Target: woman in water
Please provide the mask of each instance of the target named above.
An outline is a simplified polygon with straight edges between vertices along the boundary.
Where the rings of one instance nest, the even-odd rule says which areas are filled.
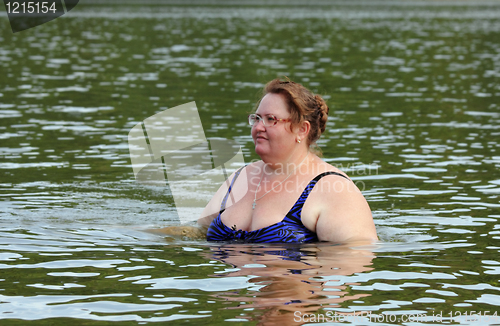
[[[256,153],[262,160],[248,165],[237,171],[229,178],[230,182],[229,186],[222,186],[207,205],[197,223],[208,227],[207,241],[264,242],[278,242],[301,243],[321,241],[342,242],[362,240],[375,241],[377,236],[369,205],[359,190],[346,174],[318,157],[315,152],[316,142],[325,130],[329,109],[322,97],[313,93],[300,84],[288,80],[274,79],[266,85],[256,111],[248,117]]]

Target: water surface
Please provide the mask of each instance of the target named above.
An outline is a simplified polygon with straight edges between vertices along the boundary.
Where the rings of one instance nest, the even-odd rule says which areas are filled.
[[[469,325],[499,324],[500,320],[465,316],[472,312],[493,315],[500,304],[498,279],[500,166],[499,142],[500,6],[497,2],[334,2],[316,1],[287,5],[280,1],[271,3],[188,5],[155,3],[119,5],[81,3],[66,16],[36,28],[13,34],[4,15],[0,29],[0,236],[0,307],[2,324],[49,324],[121,322],[125,324],[160,322],[219,324],[292,323],[297,314],[364,313],[397,315],[398,322],[364,317],[354,323],[361,325],[404,324],[403,315],[426,315],[426,320],[414,320],[414,325],[432,321],[441,312],[445,323]],[[381,244],[354,247],[325,244],[290,247],[275,245],[217,245],[197,240],[167,239],[144,231],[148,228],[174,224],[177,219],[169,189],[144,187],[135,182],[128,151],[127,134],[134,125],[157,112],[191,101],[196,101],[207,137],[233,138],[242,146],[247,163],[256,158],[246,119],[266,81],[283,74],[325,96],[331,109],[328,127],[320,143],[326,161],[346,171],[361,188],[372,209]]]

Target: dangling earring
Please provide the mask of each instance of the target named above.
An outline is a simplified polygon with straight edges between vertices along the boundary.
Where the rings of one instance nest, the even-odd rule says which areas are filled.
[[[295,141],[298,143],[302,142],[301,141],[301,139],[299,138]]]

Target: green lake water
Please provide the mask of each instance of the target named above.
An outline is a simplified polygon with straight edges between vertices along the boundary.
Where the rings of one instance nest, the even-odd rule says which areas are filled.
[[[299,1],[123,2],[83,1],[64,17],[14,35],[5,13],[0,20],[0,325],[139,324],[160,322],[207,325],[265,325],[316,322],[363,325],[420,324],[500,325],[500,208],[500,2],[460,1]],[[265,83],[277,76],[286,76],[325,96],[330,108],[329,122],[320,142],[324,160],[346,171],[359,186],[369,202],[380,239],[374,246],[353,247],[324,243],[300,246],[215,244],[200,240],[170,240],[144,230],[176,224],[177,214],[169,189],[145,187],[134,180],[127,139],[130,128],[156,113],[195,100],[207,138],[233,139],[241,146],[246,163],[256,159],[247,119]]]

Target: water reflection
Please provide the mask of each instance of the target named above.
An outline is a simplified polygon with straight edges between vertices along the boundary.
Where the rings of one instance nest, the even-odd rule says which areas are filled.
[[[310,245],[253,245],[229,244],[218,246],[210,246],[211,254],[207,256],[223,263],[232,265],[235,270],[215,276],[225,278],[229,281],[240,276],[251,277],[248,282],[255,285],[251,289],[245,292],[239,291],[218,292],[214,297],[240,303],[236,309],[254,311],[251,316],[239,316],[248,320],[259,320],[261,325],[290,324],[297,321],[297,316],[314,313],[320,313],[322,308],[333,309],[349,302],[372,295],[368,293],[352,293],[351,287],[359,283],[329,284],[336,281],[335,276],[347,276],[374,270],[371,266],[375,255],[371,250],[374,246],[336,245],[326,243]]]

